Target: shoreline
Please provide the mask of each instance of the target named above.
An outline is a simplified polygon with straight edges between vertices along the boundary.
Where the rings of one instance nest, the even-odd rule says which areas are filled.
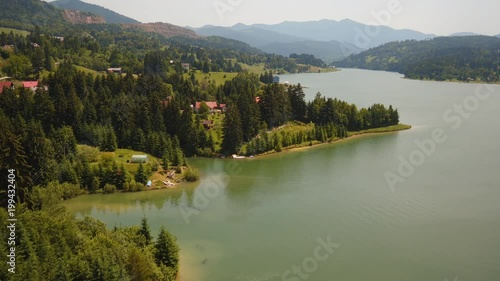
[[[348,132],[348,137],[344,138],[338,138],[325,142],[315,142],[311,145],[304,143],[300,145],[284,148],[281,152],[271,151],[264,153],[256,155],[255,154],[253,158],[247,157],[241,160],[255,159],[259,159],[270,156],[274,156],[278,155],[282,153],[287,153],[301,151],[319,147],[322,146],[341,143],[347,141],[356,139],[367,136],[395,133],[412,129],[413,127],[410,125],[402,124],[386,127],[371,129],[360,131],[352,132]]]

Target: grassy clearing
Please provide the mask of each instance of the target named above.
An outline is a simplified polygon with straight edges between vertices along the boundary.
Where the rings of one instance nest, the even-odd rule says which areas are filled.
[[[216,72],[204,73],[200,71],[196,71],[195,73],[194,71],[195,78],[201,83],[214,83],[215,80],[215,85],[218,86],[222,85],[227,81],[231,80],[235,77],[236,77],[238,73],[222,72]],[[183,75],[185,79],[189,78],[191,74],[187,73]]]
[[[76,65],[75,64],[75,68],[79,71],[82,71],[87,74],[91,74],[95,76],[100,73],[97,72],[97,71],[80,66]]]
[[[22,30],[20,30],[12,28],[8,28],[0,27],[0,33],[3,33],[1,32],[8,34],[11,32],[12,32],[17,35],[26,36],[30,34],[30,32]]]
[[[264,73],[266,71],[265,64],[263,63],[255,65],[251,65],[243,64],[244,63],[240,64],[244,70],[246,70],[251,73],[255,73],[259,75]]]
[[[149,154],[143,152],[126,149],[118,149],[114,152],[99,152],[99,157],[98,157],[100,161],[104,159],[114,161],[119,168],[123,164],[126,169],[133,175],[135,174],[140,164],[131,163],[127,163],[127,161],[131,162],[130,161],[133,155],[148,155],[148,162],[143,166],[147,167],[152,168],[153,164],[160,161],[156,158]],[[99,163],[97,162],[91,164],[96,165]]]
[[[399,124],[392,126],[379,128],[364,130],[363,131],[351,132],[348,133],[349,137],[352,136],[365,134],[376,133],[384,133],[400,131],[404,130],[408,130],[412,128],[412,126],[403,124]]]
[[[211,134],[214,141],[216,151],[218,151],[221,149],[222,139],[222,130],[223,122],[225,115],[223,114],[210,114],[208,120],[212,121],[214,125],[214,127],[208,131]]]

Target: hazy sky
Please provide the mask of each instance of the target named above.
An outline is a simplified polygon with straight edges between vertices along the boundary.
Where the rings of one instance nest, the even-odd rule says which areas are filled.
[[[473,32],[491,35],[500,34],[500,0],[350,0],[290,0],[284,1],[262,0],[143,0],[136,1],[98,0],[83,0],[86,2],[100,5],[143,22],[150,22],[161,21],[183,26],[197,27],[209,24],[224,26],[229,26],[241,22],[246,24],[259,23],[277,23],[285,21],[304,21],[326,19],[340,20],[346,18],[365,23],[383,23],[397,29],[407,28],[427,33],[446,35],[457,32]],[[373,14],[382,11],[392,11],[390,21],[385,17],[377,21]],[[397,7],[391,10],[387,7],[391,4]]]

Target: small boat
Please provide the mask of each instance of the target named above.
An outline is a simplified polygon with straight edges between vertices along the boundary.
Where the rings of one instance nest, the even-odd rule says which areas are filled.
[[[233,154],[232,157],[234,159],[244,159],[247,157],[243,156],[239,156],[235,154]]]

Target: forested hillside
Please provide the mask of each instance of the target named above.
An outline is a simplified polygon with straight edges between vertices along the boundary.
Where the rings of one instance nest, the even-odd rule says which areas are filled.
[[[406,77],[416,79],[449,80],[495,82],[500,82],[500,38],[484,36],[465,36],[461,37],[441,37],[430,40],[414,41],[392,42],[349,57],[342,61],[336,63],[337,66],[392,71],[403,73]]]
[[[65,19],[63,17],[62,11],[51,5],[43,1],[35,0],[0,0],[0,27],[9,27],[21,29],[31,29],[34,25],[47,26],[57,26],[66,23]]]
[[[129,23],[127,24],[139,23],[138,21],[120,14],[100,6],[83,2],[78,0],[61,0],[55,1],[49,3],[61,9],[65,9],[74,10],[91,13],[103,17],[107,23]]]

